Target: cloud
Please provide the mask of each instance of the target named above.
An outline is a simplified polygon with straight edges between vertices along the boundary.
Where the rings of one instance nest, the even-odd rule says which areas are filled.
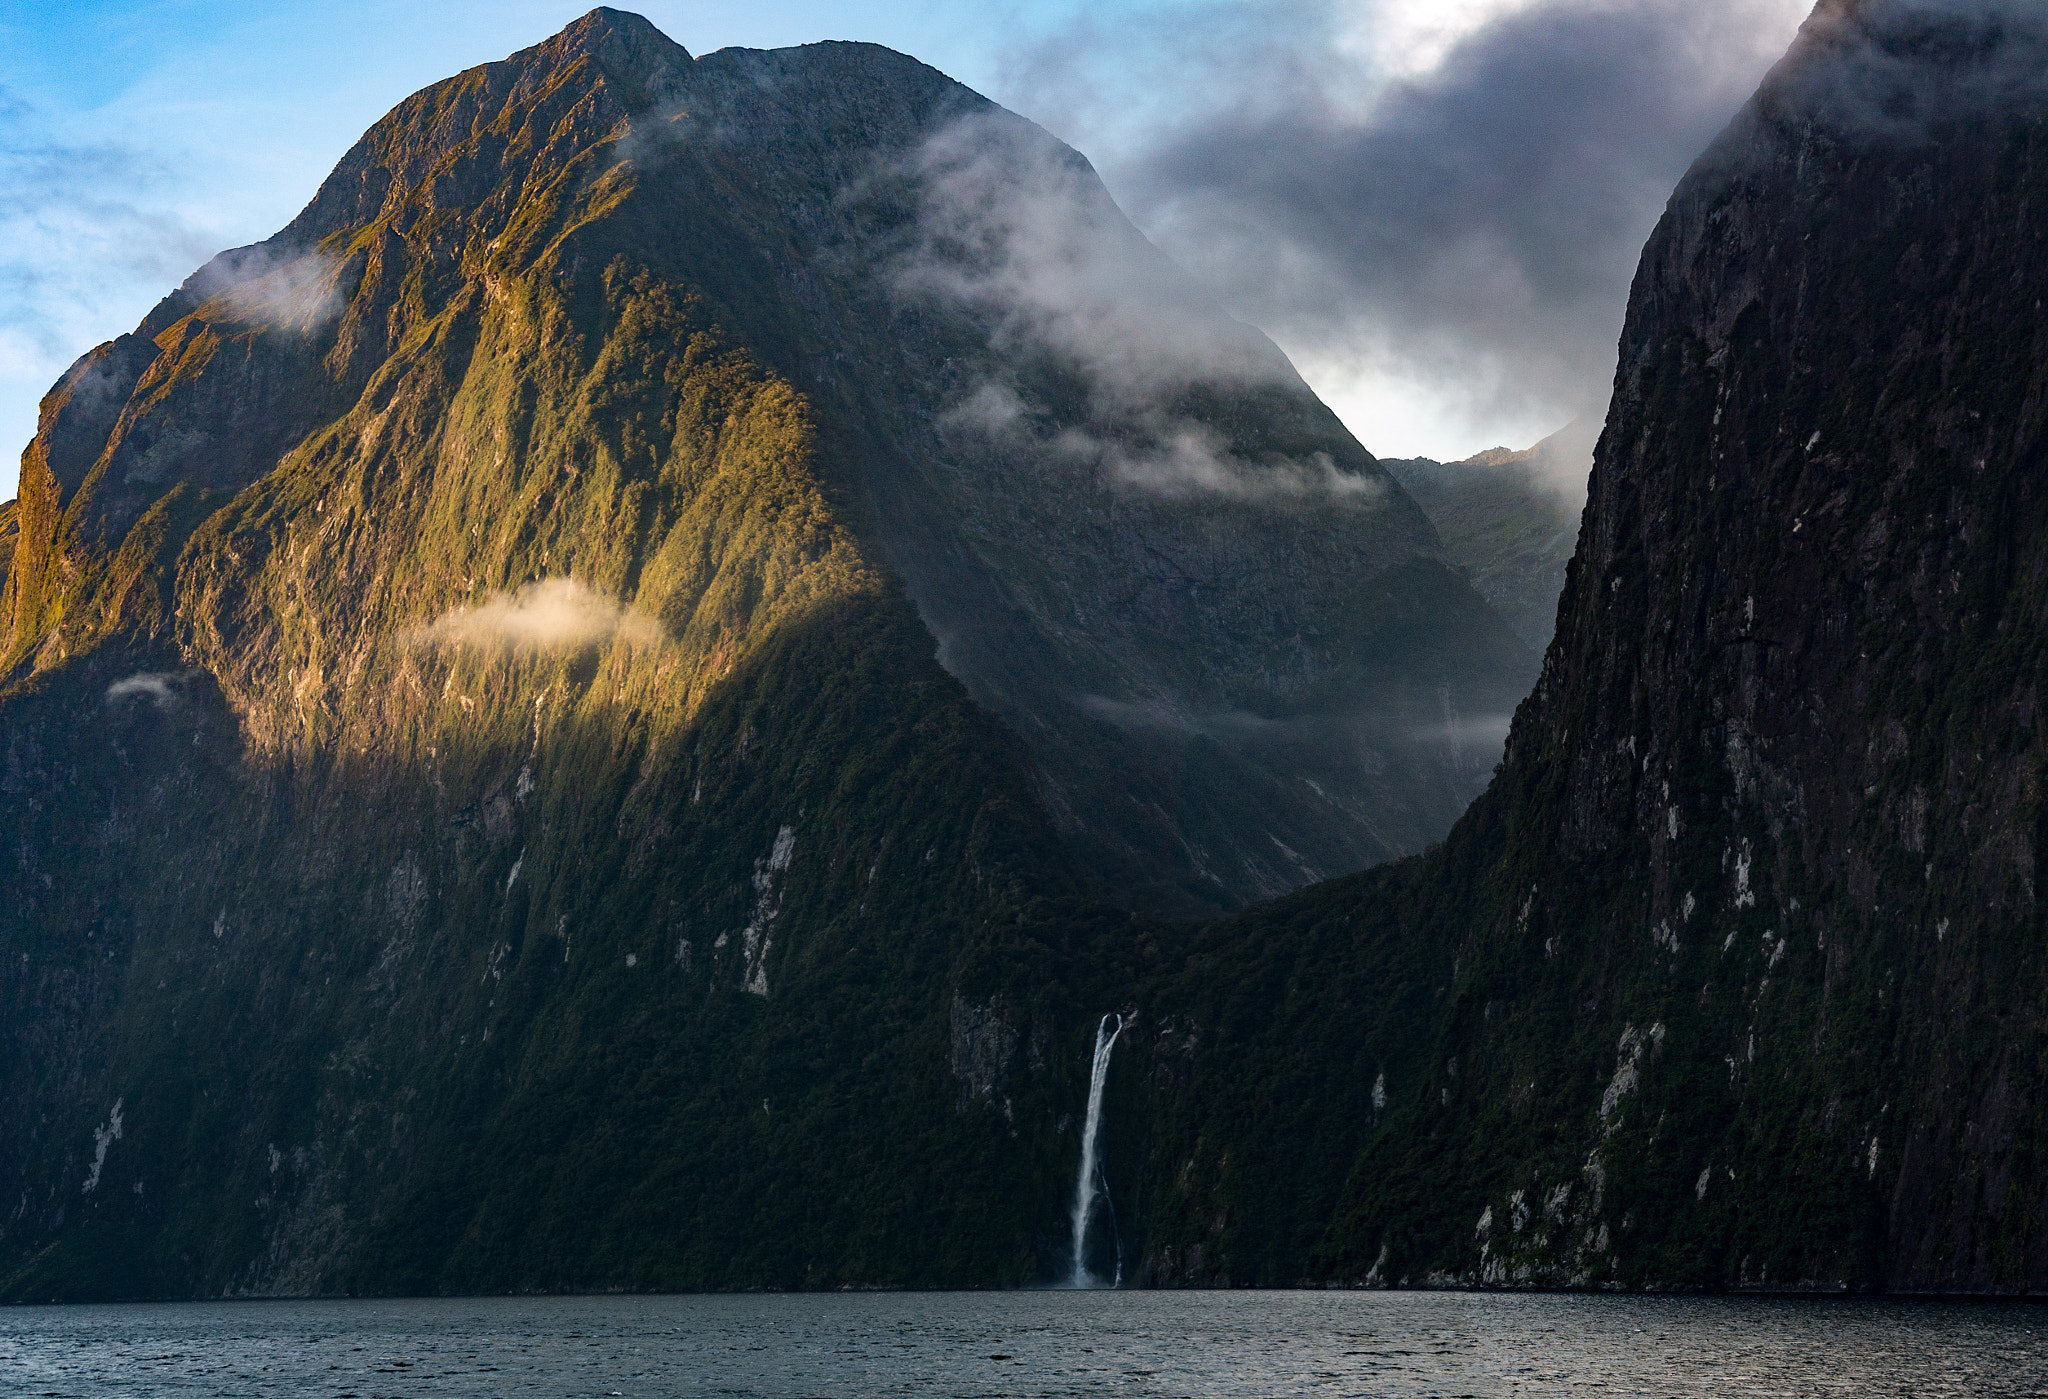
[[[2003,106],[2040,102],[2048,93],[2048,17],[2038,0],[1824,0],[1803,28],[1797,58],[1766,87],[1768,97],[1840,134],[1858,139],[1919,140],[1933,137],[1941,123]]]
[[[934,301],[965,311],[985,328],[992,360],[939,418],[943,432],[972,435],[1048,464],[1086,467],[1106,484],[1166,498],[1216,497],[1263,504],[1320,500],[1367,508],[1383,498],[1384,483],[1338,468],[1325,453],[1301,461],[1274,453],[1248,457],[1182,403],[1188,391],[1302,390],[1291,364],[1263,334],[1230,318],[1207,291],[1149,243],[1124,217],[1086,161],[1035,126],[1000,110],[952,122],[917,149],[899,172],[913,188],[917,215],[909,245],[892,260],[887,275],[894,294],[910,303]],[[1018,384],[1042,365],[1075,389],[1054,408],[1042,390],[1027,397]]]
[[[158,157],[116,141],[79,142],[56,139],[36,109],[0,89],[0,499],[13,494],[14,457],[35,432],[37,400],[78,354],[137,320],[144,309],[219,245],[174,202],[180,173]]]
[[[1470,748],[1491,758],[1497,758],[1511,729],[1513,717],[1512,711],[1468,716],[1452,716],[1437,724],[1423,725],[1410,730],[1408,736],[1417,741],[1460,751]]]
[[[1147,396],[1190,383],[1248,384],[1298,381],[1284,357],[1263,335],[1226,317],[1212,294],[1146,241],[1117,207],[1087,161],[1034,125],[1001,111],[954,121],[918,147],[909,165],[920,203],[915,244],[892,268],[898,294],[941,299],[978,310],[991,320],[992,345],[1000,352],[1054,351],[1087,374],[1094,387],[1120,398]]]
[[[454,608],[409,635],[418,642],[446,646],[471,646],[484,649],[577,649],[596,645],[616,637],[637,644],[655,644],[665,637],[659,624],[630,612],[573,578],[557,577],[526,584],[511,593],[494,593],[479,605]]]
[[[1366,379],[1441,401],[1447,423],[1560,423],[1604,411],[1628,288],[1641,247],[1678,179],[1790,41],[1806,0],[1539,0],[1512,8],[1478,6],[1470,23],[1394,53],[1382,39],[1413,6],[1314,0],[1220,0],[1118,25],[1097,21],[1023,54],[1006,92],[1102,149],[1107,181],[1140,226],[1238,315],[1272,333],[1313,381],[1328,387]],[[1130,89],[1174,93],[1182,110],[1146,107],[1137,118],[1104,115]],[[1355,414],[1350,423],[1370,448],[1388,450]]]
[[[1096,462],[1107,479],[1164,498],[1218,497],[1259,504],[1294,502],[1334,503],[1360,509],[1372,509],[1383,500],[1387,488],[1382,480],[1340,470],[1326,453],[1315,453],[1305,460],[1275,455],[1258,462],[1232,453],[1219,434],[1202,423],[1182,419],[1161,424],[1153,441],[1136,446],[1069,428],[1054,438],[1054,447],[1068,457]]]
[[[182,687],[192,672],[140,672],[115,681],[107,688],[104,698],[109,703],[132,697],[148,697],[159,708],[167,708],[181,697]]]
[[[101,287],[110,279],[143,278],[169,285],[218,247],[170,204],[177,175],[156,158],[114,142],[66,143],[47,136],[34,109],[0,89],[0,290],[0,324],[31,327],[41,338],[62,337],[61,322],[80,311],[97,309]]]
[[[219,313],[247,323],[265,324],[306,333],[316,329],[344,309],[346,297],[339,284],[346,262],[319,249],[283,248],[260,244],[218,253],[187,280],[185,288]]]
[[[1121,403],[1115,425],[1042,425],[1013,388],[986,380],[940,418],[940,428],[952,434],[974,433],[1006,448],[1034,453],[1049,461],[1092,468],[1102,482],[1172,499],[1211,497],[1261,504],[1321,502],[1369,510],[1385,499],[1385,482],[1342,469],[1324,452],[1301,459],[1270,453],[1256,459],[1233,451],[1224,437],[1206,422],[1176,414],[1169,405],[1133,397]]]

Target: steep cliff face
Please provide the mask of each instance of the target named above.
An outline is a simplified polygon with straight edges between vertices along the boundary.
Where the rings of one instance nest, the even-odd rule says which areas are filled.
[[[1641,260],[1580,539],[1542,679],[1516,718],[1502,775],[1435,856],[1284,901],[1219,926],[1196,962],[1238,963],[1249,993],[1178,983],[1216,1043],[1205,1073],[1216,1116],[1183,1103],[1151,1177],[1182,1217],[1148,1236],[1153,1276],[1825,1288],[2036,1289],[2048,1284],[2048,1168],[2039,1103],[2048,1085],[2048,946],[2036,884],[2043,837],[2041,694],[2048,559],[2042,303],[2048,292],[2048,115],[2040,19],[2017,9],[1828,0],[1757,96],[1681,185]],[[1262,1199],[1298,1172],[1325,1216],[1310,1226]],[[1331,1020],[1354,1030],[1326,1056],[1300,1051]],[[1314,1144],[1307,1170],[1260,1140]]]
[[[632,171],[604,154],[651,63],[679,52],[646,29],[599,16],[543,47],[413,98],[354,151],[302,221],[268,245],[218,263],[60,384],[26,460],[0,761],[9,854],[0,1171],[10,1180],[2,1275],[12,1296],[417,1289],[901,1277],[912,1263],[966,1280],[1031,1272],[1031,1222],[985,1225],[1044,1163],[973,1115],[917,1107],[944,1101],[947,998],[993,943],[1034,936],[1033,903],[1062,884],[1018,751],[937,665],[914,608],[832,503],[817,412],[719,323],[701,284],[633,256]],[[788,1221],[839,1215],[826,1245]],[[928,1142],[927,1166],[903,1160],[902,1140]]]

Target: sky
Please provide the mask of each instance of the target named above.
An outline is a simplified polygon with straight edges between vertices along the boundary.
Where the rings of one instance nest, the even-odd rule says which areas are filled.
[[[635,7],[692,52],[858,38],[910,53],[1045,126],[1088,156],[1136,223],[1241,318],[1269,333],[1376,456],[1456,459],[1491,446],[1523,447],[1574,420],[1596,422],[1604,409],[1630,276],[1671,187],[1791,40],[1808,0],[842,0],[650,0]],[[544,38],[587,8],[577,0],[333,0],[319,5],[268,0],[0,0],[0,500],[10,498],[41,395],[77,355],[125,330],[215,251],[260,240],[290,220],[360,133],[411,91]]]

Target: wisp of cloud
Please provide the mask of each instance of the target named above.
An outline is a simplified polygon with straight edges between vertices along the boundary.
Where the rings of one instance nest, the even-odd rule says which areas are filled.
[[[973,434],[1049,464],[1091,467],[1104,484],[1169,498],[1211,497],[1269,503],[1324,500],[1364,509],[1379,503],[1385,484],[1339,468],[1324,454],[1302,462],[1274,454],[1253,462],[1233,453],[1222,435],[1179,405],[1186,389],[1306,391],[1290,362],[1263,334],[1232,319],[1203,287],[1146,240],[1121,213],[1085,160],[1032,124],[999,110],[954,122],[922,145],[900,173],[916,192],[916,235],[889,270],[892,291],[903,300],[941,302],[966,311],[986,327],[994,366],[940,416],[942,431]],[[1047,360],[1084,387],[1085,404],[1064,403],[1058,418],[1026,402],[1015,381],[1020,365]]]
[[[1084,370],[1094,385],[1118,399],[1147,396],[1188,383],[1299,382],[1284,357],[1263,335],[1228,318],[1210,293],[1144,239],[1117,207],[1086,160],[1031,123],[999,110],[956,120],[917,149],[909,172],[919,193],[918,241],[892,270],[899,294],[935,297],[974,308],[991,318],[996,349],[1028,352],[1051,347]]]
[[[1931,139],[1942,124],[2001,109],[2039,103],[2048,93],[2048,7],[2035,0],[1825,0],[1803,27],[1795,58],[1765,86],[1764,105],[1784,105],[1802,121],[1811,121],[1847,138],[1910,141]]]
[[[424,644],[498,650],[525,649],[577,650],[617,638],[636,644],[657,644],[666,636],[657,622],[629,611],[574,578],[558,577],[531,582],[509,593],[494,593],[476,606],[458,606],[410,634],[413,639]]]
[[[340,283],[345,261],[318,248],[283,248],[258,244],[219,253],[186,282],[186,290],[201,300],[221,307],[228,316],[243,322],[272,325],[308,334],[339,314],[347,302]]]
[[[179,689],[188,677],[188,672],[140,672],[115,681],[107,688],[104,698],[109,703],[132,697],[147,697],[159,708],[169,707],[179,696]]]

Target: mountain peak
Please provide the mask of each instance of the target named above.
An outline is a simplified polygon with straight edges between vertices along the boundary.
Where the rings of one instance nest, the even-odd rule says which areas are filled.
[[[556,48],[564,59],[588,55],[613,76],[643,78],[678,61],[691,61],[690,53],[640,14],[599,6],[570,23],[556,35],[535,48],[541,52]]]
[[[597,6],[559,30],[559,37],[572,41],[594,38],[600,41],[615,38],[625,42],[655,41],[666,44],[675,43],[643,15],[606,6]]]

